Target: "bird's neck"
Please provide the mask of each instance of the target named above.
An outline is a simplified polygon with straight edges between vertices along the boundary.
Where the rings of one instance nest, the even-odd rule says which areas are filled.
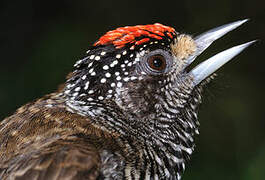
[[[125,169],[122,170],[126,176],[135,176],[135,178],[139,177],[144,179],[150,177],[157,177],[160,179],[166,179],[170,177],[176,177],[179,179],[185,168],[185,164],[190,158],[195,146],[194,139],[194,135],[198,133],[199,122],[197,120],[197,114],[198,106],[201,101],[201,89],[197,88],[192,93],[183,107],[174,109],[167,108],[167,112],[160,109],[160,115],[155,117],[155,119],[148,117],[145,119],[134,119],[125,112],[116,108],[117,106],[111,103],[114,102],[104,103],[94,102],[85,105],[81,105],[77,102],[68,101],[67,106],[83,116],[88,116],[93,117],[93,124],[103,130],[113,133],[117,133],[121,134],[118,144],[125,147],[126,155],[127,159],[124,159]],[[112,155],[105,152],[107,159]],[[139,169],[145,169],[145,172],[140,172]],[[106,165],[111,162],[106,161]]]
[[[169,125],[167,122],[163,123],[157,123],[166,119],[162,116],[156,120],[157,124],[152,128],[156,129],[150,134],[146,134],[146,138],[144,144],[139,151],[139,157],[137,161],[136,165],[128,163],[125,171],[127,174],[125,175],[132,175],[137,172],[137,168],[141,169],[145,169],[145,172],[140,172],[134,176],[142,177],[139,179],[148,179],[149,176],[151,176],[155,179],[169,179],[173,177],[179,179],[181,178],[181,175],[184,171],[185,167],[185,163],[189,160],[195,146],[194,135],[199,133],[198,130],[199,123],[197,119],[197,115],[198,107],[201,101],[201,89],[197,88],[192,94],[191,98],[188,99],[189,102],[182,108],[177,110],[180,111],[177,116],[171,115],[171,117],[174,122]],[[152,127],[146,127],[150,130]]]

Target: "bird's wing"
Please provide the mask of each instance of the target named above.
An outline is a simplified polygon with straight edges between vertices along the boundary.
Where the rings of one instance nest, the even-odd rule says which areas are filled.
[[[62,180],[85,179],[92,180],[96,179],[99,175],[100,158],[97,150],[93,146],[89,146],[87,142],[77,141],[77,143],[75,137],[74,140],[58,140],[46,147],[42,148],[39,150],[16,156],[6,163],[0,163],[0,179],[5,180],[5,179],[12,180]]]

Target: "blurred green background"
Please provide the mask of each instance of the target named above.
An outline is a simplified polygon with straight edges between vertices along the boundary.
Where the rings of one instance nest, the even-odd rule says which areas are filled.
[[[265,35],[265,1],[257,0],[212,0],[182,1],[178,0],[170,1],[126,1],[122,0],[110,1],[95,0],[91,1],[85,0],[73,1],[68,0],[60,1],[29,1],[0,1],[0,8],[0,120],[9,115],[18,107],[32,100],[55,90],[59,84],[64,82],[64,78],[71,69],[75,61],[84,55],[87,48],[99,38],[105,32],[121,26],[153,23],[157,22],[174,27],[178,32],[185,32],[195,35],[209,29],[226,23],[245,18],[251,18],[249,22],[238,29],[230,33],[215,43],[199,58],[198,62],[203,60],[220,51],[240,43],[255,39],[260,39],[260,41],[245,51],[218,71],[219,76],[209,85],[204,94],[204,101],[200,111],[199,118],[201,123],[200,134],[196,139],[197,146],[183,178],[185,180],[203,179],[228,180],[232,179],[253,180],[265,179],[265,114],[264,110],[265,96],[265,85],[264,81],[265,75],[264,43]]]

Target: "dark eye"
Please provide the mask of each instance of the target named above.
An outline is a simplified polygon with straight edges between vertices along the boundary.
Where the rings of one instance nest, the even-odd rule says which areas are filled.
[[[165,70],[166,66],[166,60],[164,56],[160,55],[152,55],[154,56],[150,56],[147,61],[150,68],[156,71],[161,71]]]

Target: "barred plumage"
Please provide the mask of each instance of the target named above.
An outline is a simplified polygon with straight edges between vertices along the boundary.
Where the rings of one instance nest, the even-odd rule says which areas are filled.
[[[241,51],[251,43],[235,47],[224,52],[232,55],[224,56],[224,60],[219,61],[220,55],[215,56],[190,71],[186,69],[198,55],[203,51],[215,40],[246,21],[239,21],[212,30],[201,36],[193,38],[189,35],[177,33],[173,28],[158,24],[119,28],[104,35],[88,50],[84,58],[76,62],[73,72],[68,75],[66,83],[58,91],[19,108],[15,114],[2,121],[0,125],[0,179],[83,179],[147,179],[174,179],[179,180],[185,169],[185,164],[190,158],[195,146],[194,137],[198,132],[199,123],[197,119],[198,107],[202,99],[201,95],[203,88],[209,81],[213,72],[223,64]]]

